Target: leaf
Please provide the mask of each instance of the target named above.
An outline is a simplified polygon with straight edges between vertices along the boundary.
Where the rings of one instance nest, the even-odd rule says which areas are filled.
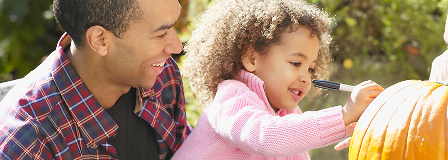
[[[347,24],[349,27],[353,27],[356,26],[357,22],[357,20],[353,18],[349,17],[345,17],[345,19],[344,19]]]

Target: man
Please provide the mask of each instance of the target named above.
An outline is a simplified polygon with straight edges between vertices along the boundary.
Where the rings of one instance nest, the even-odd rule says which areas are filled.
[[[173,53],[178,54],[182,49],[182,45],[173,27],[180,14],[181,8],[177,0],[119,0],[115,1],[105,0],[101,1],[83,0],[54,0],[55,19],[67,33],[62,36],[55,51],[38,67],[21,80],[8,94],[0,104],[0,159],[169,159],[180,146],[190,131],[187,125],[185,114],[185,105],[181,78],[176,62],[169,56]]]

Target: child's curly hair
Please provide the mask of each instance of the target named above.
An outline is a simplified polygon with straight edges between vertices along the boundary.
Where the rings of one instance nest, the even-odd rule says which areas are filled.
[[[241,59],[242,50],[251,46],[258,52],[262,54],[266,52],[271,45],[280,41],[281,34],[285,32],[291,32],[290,28],[296,25],[301,25],[306,26],[312,30],[312,36],[317,36],[320,42],[320,47],[315,68],[315,73],[311,74],[313,79],[328,79],[332,71],[331,64],[332,60],[329,51],[329,46],[332,41],[330,34],[331,30],[330,26],[334,18],[329,18],[327,13],[319,9],[315,6],[299,0],[221,0],[212,5],[201,17],[198,25],[192,33],[191,38],[185,46],[186,58],[183,64],[183,68],[182,75],[188,77],[192,88],[195,94],[198,95],[201,102],[204,107],[210,103],[216,94],[218,84],[225,80],[231,79],[235,79],[239,71],[244,68]]]

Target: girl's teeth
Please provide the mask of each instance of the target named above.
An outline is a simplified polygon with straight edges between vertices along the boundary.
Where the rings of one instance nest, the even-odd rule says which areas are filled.
[[[298,95],[300,92],[301,91],[296,91],[290,90],[292,93],[293,91],[293,93]]]

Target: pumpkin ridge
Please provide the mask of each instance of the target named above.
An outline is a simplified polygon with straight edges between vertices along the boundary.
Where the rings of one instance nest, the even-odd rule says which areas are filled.
[[[375,98],[362,114],[355,128],[350,142],[349,155],[349,159],[381,159],[385,160],[408,159],[412,160],[429,159],[448,159],[448,86],[442,85],[434,82],[415,80],[407,80],[398,83],[387,88]]]
[[[363,153],[362,151],[370,151],[372,150],[368,147],[370,143],[370,137],[372,133],[374,127],[373,127],[372,123],[376,123],[371,119],[378,118],[377,114],[380,110],[384,110],[383,107],[386,103],[388,101],[398,94],[403,92],[404,93],[408,93],[408,90],[413,90],[417,85],[420,88],[428,84],[417,83],[421,81],[411,80],[407,80],[396,84],[389,87],[385,90],[376,98],[372,102],[366,109],[361,116],[355,128],[355,129],[350,146],[349,153],[351,159],[363,159],[369,153]]]
[[[351,139],[349,151],[349,154],[351,158],[358,159],[361,153],[360,152],[361,148],[362,148],[361,144],[364,140],[365,136],[365,134],[370,125],[370,119],[374,119],[372,118],[375,117],[378,110],[381,109],[385,102],[391,98],[391,97],[397,93],[393,92],[389,92],[389,90],[401,90],[413,85],[416,83],[412,80],[406,80],[408,81],[403,81],[389,87],[374,99],[371,103],[366,109],[361,116],[354,130],[354,132]],[[367,124],[363,126],[359,124]]]
[[[411,147],[407,151],[406,157],[412,157],[416,159],[444,159],[445,142],[439,140],[445,138],[445,133],[439,131],[444,131],[446,118],[447,96],[447,87],[440,85],[433,85],[429,90],[425,96],[419,100],[419,104],[416,106],[423,106],[418,108],[420,112],[414,112],[416,114],[415,118],[413,114],[411,122],[415,126],[409,130],[417,133],[413,134],[409,134],[407,140],[407,144]]]
[[[369,115],[372,114],[376,114],[376,110],[378,110],[383,106],[387,99],[389,99],[395,93],[391,92],[387,92],[387,90],[385,90],[376,98],[374,99],[370,105],[366,109],[361,116],[358,121],[358,122],[355,127],[353,134],[351,138],[349,152],[349,158],[352,159],[359,159],[361,152],[360,154],[361,148],[361,144],[365,138],[365,134],[370,125],[370,121],[366,121],[371,118],[363,118],[363,116],[366,117],[372,117],[372,119],[375,115]],[[402,89],[409,86],[413,84],[412,81],[405,81],[388,87],[389,90],[394,89],[392,90],[398,89]],[[365,123],[367,123],[367,125],[363,126],[359,125]],[[369,107],[371,106],[377,106],[380,108]],[[367,122],[362,122],[365,121]]]
[[[397,114],[392,117],[388,124],[383,142],[384,146],[381,157],[383,159],[400,159],[404,157],[404,153],[407,147],[406,143],[406,138],[408,134],[408,129],[410,125],[410,121],[412,113],[413,113],[418,101],[422,96],[420,93],[427,85],[423,87],[415,90],[411,95],[406,98],[406,100],[397,106]],[[399,145],[401,141],[404,146]]]
[[[370,140],[368,140],[368,150],[370,151],[365,154],[367,157],[371,157],[375,159],[381,159],[384,143],[385,138],[388,125],[392,118],[394,117],[399,105],[408,99],[408,97],[414,93],[413,91],[417,88],[420,89],[430,85],[425,83],[417,83],[416,80],[413,84],[394,92],[396,93],[392,97],[391,95],[391,100],[386,101],[384,105],[376,112],[375,117],[372,118],[370,125],[366,134]],[[393,106],[391,107],[383,107],[385,106]],[[362,143],[364,143],[364,139],[363,141]]]

